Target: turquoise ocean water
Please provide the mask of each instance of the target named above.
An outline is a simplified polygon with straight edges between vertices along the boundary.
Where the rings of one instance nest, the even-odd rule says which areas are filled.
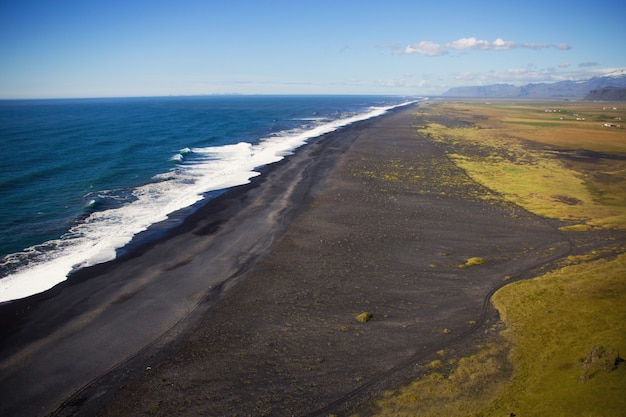
[[[372,96],[206,96],[190,97],[24,100],[0,101],[0,296],[0,302],[23,297],[43,291],[62,281],[72,270],[110,260],[137,234],[154,224],[166,220],[170,214],[208,199],[233,186],[244,184],[258,174],[255,169],[279,160],[313,138],[351,123],[377,116],[394,107],[416,100],[412,98]]]

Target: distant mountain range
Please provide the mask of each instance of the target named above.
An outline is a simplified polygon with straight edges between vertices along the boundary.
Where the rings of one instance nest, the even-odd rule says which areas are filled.
[[[450,89],[441,96],[444,97],[475,98],[519,98],[542,99],[582,99],[589,95],[592,90],[599,91],[607,87],[626,88],[626,74],[623,70],[613,74],[601,77],[596,77],[583,81],[564,81],[553,83],[528,84],[523,86],[516,86],[509,84],[499,84],[480,86],[454,87]],[[586,98],[593,100],[608,100],[601,98]],[[598,93],[593,93],[600,97]]]

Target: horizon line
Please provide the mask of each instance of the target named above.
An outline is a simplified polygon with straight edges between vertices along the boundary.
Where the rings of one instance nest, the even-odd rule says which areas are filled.
[[[47,97],[0,97],[0,101],[56,100],[90,100],[113,99],[137,99],[160,98],[188,98],[242,96],[271,97],[298,97],[315,96],[322,97],[359,96],[382,97],[413,97],[417,98],[438,97],[442,95],[397,94],[382,94],[360,93],[322,93],[318,94],[312,93],[284,93],[280,94],[262,93],[210,93],[206,94],[184,94],[154,95],[104,96],[89,96]]]

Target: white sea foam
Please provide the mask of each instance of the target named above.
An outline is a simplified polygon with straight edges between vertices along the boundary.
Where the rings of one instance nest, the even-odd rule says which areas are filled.
[[[371,108],[366,112],[335,120],[321,119],[312,127],[287,131],[262,139],[256,144],[243,142],[224,146],[182,149],[173,158],[178,164],[176,170],[155,176],[152,182],[132,190],[132,199],[119,207],[90,214],[84,221],[73,227],[62,239],[49,242],[45,245],[55,249],[41,252],[37,261],[0,280],[0,302],[21,298],[44,291],[65,280],[69,273],[77,269],[111,260],[116,257],[116,250],[125,246],[139,233],[156,223],[166,220],[171,213],[190,206],[202,199],[205,193],[245,184],[260,173],[255,170],[262,166],[279,161],[312,138],[334,131],[341,127],[384,114],[387,110],[413,103],[407,102],[395,106]],[[38,248],[30,248],[31,252]]]

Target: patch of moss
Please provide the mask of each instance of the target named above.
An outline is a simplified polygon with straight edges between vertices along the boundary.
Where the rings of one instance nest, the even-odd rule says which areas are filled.
[[[365,323],[369,321],[373,318],[373,314],[369,312],[361,312],[356,318],[358,322]]]
[[[626,392],[626,366],[615,366],[618,353],[626,350],[626,256],[623,254],[614,259],[600,259],[568,266],[532,280],[516,282],[499,290],[492,298],[505,323],[511,323],[511,327],[502,334],[516,344],[512,357],[516,367],[516,375],[512,382],[512,387],[499,399],[505,404],[515,404],[519,415],[565,415],[572,410],[577,410],[578,415],[619,416],[626,407],[626,396],[616,394]],[[600,367],[608,372],[596,372]],[[587,380],[586,384],[580,384],[581,379]]]
[[[479,265],[487,264],[488,262],[485,258],[477,257],[471,257],[463,264],[459,265],[459,268],[466,268]]]
[[[441,360],[437,359],[432,361],[427,365],[427,368],[432,369],[437,369],[442,367],[443,366],[443,362]]]
[[[591,229],[591,226],[590,226],[586,224],[575,224],[577,225],[572,225],[560,227],[559,230],[566,231],[575,232],[579,232],[586,231]]]
[[[419,379],[397,390],[387,391],[377,403],[378,409],[377,417],[390,416],[402,417],[425,416],[431,417],[436,416],[441,417],[467,415],[476,415],[481,403],[487,401],[497,393],[499,385],[511,374],[511,368],[506,366],[506,357],[510,346],[504,340],[493,340],[478,349],[477,353],[457,361],[450,370],[441,371],[443,364],[441,360],[435,360],[429,363],[426,368],[432,371]]]

